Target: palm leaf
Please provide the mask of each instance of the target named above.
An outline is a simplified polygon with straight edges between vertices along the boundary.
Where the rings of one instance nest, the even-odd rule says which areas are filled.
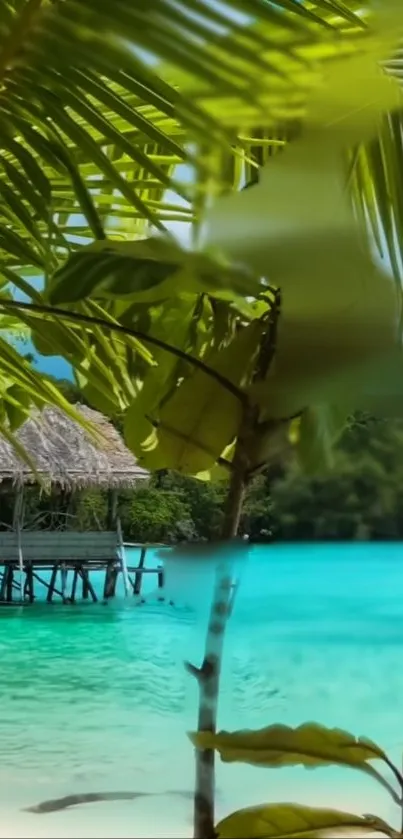
[[[0,261],[9,267],[33,265],[46,273],[73,248],[94,238],[140,235],[146,224],[162,229],[167,222],[186,220],[189,216],[181,201],[166,208],[161,198],[168,187],[197,206],[207,178],[197,175],[198,194],[174,177],[177,164],[186,161],[199,172],[208,164],[219,189],[225,185],[214,153],[203,161],[189,151],[189,141],[208,136],[210,149],[226,149],[227,158],[236,150],[249,160],[250,144],[242,132],[253,142],[255,125],[269,122],[275,140],[280,96],[283,111],[293,114],[297,98],[301,105],[316,76],[312,69],[325,40],[330,55],[340,49],[340,33],[349,37],[363,30],[355,0],[348,4],[323,0],[307,7],[293,0],[283,0],[275,5],[262,0],[245,0],[217,8],[204,0],[171,4],[161,0],[133,5],[132,0],[118,0],[113,4],[91,0],[47,2],[36,0],[2,0],[0,7],[0,198]]]
[[[161,229],[172,221],[194,222],[202,216],[206,198],[257,178],[258,168],[292,136],[295,121],[303,118],[309,93],[318,82],[318,62],[352,52],[366,35],[367,17],[363,17],[358,0],[317,0],[313,3],[280,0],[275,4],[262,0],[242,0],[217,6],[205,0],[150,0],[134,4],[129,0],[57,0],[0,0],[0,270],[8,281],[22,287],[30,275],[50,276],[68,254],[95,239],[135,239],[150,226]],[[108,395],[108,410],[125,405],[131,400],[140,364],[147,364],[144,347],[125,341],[109,346],[100,329],[84,330],[58,321],[48,324],[46,352],[61,353],[73,361],[84,385],[101,401]],[[353,174],[356,204],[367,216],[371,206],[373,227],[380,213],[382,188],[379,173],[366,159],[365,175]],[[2,373],[19,382],[32,397],[39,392],[43,401],[60,399],[56,393],[40,387],[40,375],[18,371],[18,353],[11,360],[5,351]],[[394,133],[393,155],[385,133],[382,149],[383,168],[388,147],[388,180],[399,171],[401,152]],[[41,343],[41,322],[27,311],[20,319]],[[397,194],[383,214],[387,228],[397,224]],[[193,168],[192,183],[178,183],[177,166],[184,162]],[[114,304],[104,305],[103,318],[121,317]],[[164,194],[169,187],[180,198],[167,201]],[[32,300],[36,293],[28,284],[24,292]],[[392,70],[399,73],[399,55]]]

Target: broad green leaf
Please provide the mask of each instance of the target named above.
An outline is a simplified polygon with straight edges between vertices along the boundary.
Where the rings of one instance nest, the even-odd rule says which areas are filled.
[[[34,321],[30,320],[29,322],[33,330],[32,335],[33,344],[38,352],[44,356],[53,356],[60,352],[61,356],[69,359],[78,366],[85,356],[85,347],[78,337],[67,327],[63,324],[50,321],[46,323],[46,329],[43,328],[43,321]]]
[[[230,473],[229,467],[224,464],[231,464],[234,456],[236,445],[236,440],[227,446],[221,454],[222,463],[218,462],[208,470],[198,473],[195,477],[202,481],[210,481],[213,483],[221,483],[224,481],[228,481]]]
[[[149,302],[157,300],[174,293],[177,272],[181,267],[181,251],[177,246],[161,239],[154,239],[135,242],[112,242],[96,243],[72,255],[68,263],[55,274],[50,289],[50,299],[53,304],[72,302],[84,299],[92,294],[99,296],[113,296],[117,298],[128,295],[139,302]]]
[[[375,832],[379,832],[389,836],[394,836],[394,831],[378,818],[370,815],[361,816],[336,810],[307,807],[295,804],[279,803],[246,808],[235,812],[225,818],[217,824],[216,829],[218,839],[315,839],[327,836],[332,837],[346,835],[371,835]]]
[[[107,241],[95,243],[72,255],[66,265],[57,271],[50,285],[50,301],[55,304],[78,301],[92,295],[103,298],[121,299],[126,297],[137,302],[155,302],[184,293],[196,295],[205,292],[227,293],[229,299],[240,294],[257,294],[260,289],[260,284],[247,273],[217,261],[205,254],[191,253],[172,241],[161,238],[152,238],[133,242],[119,242]]]
[[[192,732],[189,736],[195,747],[203,749],[215,748],[224,762],[243,762],[258,766],[274,767],[296,765],[302,765],[308,768],[332,764],[338,764],[360,769],[365,768],[368,761],[386,759],[383,750],[373,742],[364,738],[358,738],[342,730],[327,728],[315,723],[308,723],[295,728],[282,725],[274,725],[263,729],[238,731],[232,733],[223,731],[215,734],[208,732]]]
[[[129,407],[125,415],[124,434],[127,445],[136,454],[141,452],[142,445],[154,431],[150,418],[157,412],[160,405],[167,396],[169,390],[176,386],[181,362],[177,355],[161,348],[153,347],[156,366],[149,369],[146,374],[140,392]],[[180,350],[189,350],[189,339],[193,326],[195,315],[195,303],[193,298],[184,298],[178,297],[158,308],[154,314],[148,333],[151,337],[156,338]]]
[[[10,431],[13,432],[19,428],[24,421],[28,418],[30,413],[31,401],[25,389],[17,385],[13,385],[7,389],[3,395],[4,405],[8,420]]]
[[[113,389],[108,388],[106,381],[103,385],[94,386],[91,375],[86,379],[84,376],[77,372],[77,381],[80,387],[84,397],[88,402],[92,406],[107,416],[114,417],[125,407],[122,401]]]
[[[197,473],[194,477],[201,481],[206,482],[217,483],[221,483],[229,480],[230,471],[224,466],[217,464],[210,469]]]
[[[220,382],[202,370],[198,369],[182,382],[160,410],[156,418],[158,446],[151,448],[149,453],[138,458],[147,467],[158,462],[158,468],[170,468],[189,474],[197,474],[211,468],[226,446],[230,445],[238,433],[242,413],[241,400]],[[204,358],[205,363],[232,386],[241,391],[250,380],[264,325],[255,321],[239,331],[230,344],[221,351],[213,351]]]

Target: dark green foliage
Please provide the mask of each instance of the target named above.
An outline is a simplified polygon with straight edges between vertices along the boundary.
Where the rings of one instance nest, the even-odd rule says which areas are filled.
[[[133,541],[168,543],[194,539],[196,534],[188,505],[180,492],[170,491],[160,491],[151,486],[143,488],[139,488],[122,500],[120,507],[120,512],[123,530]]]
[[[271,493],[272,507],[267,519],[269,525],[274,527],[274,538],[285,540],[316,539],[362,539],[385,540],[401,539],[403,535],[403,524],[401,513],[403,498],[403,422],[399,420],[382,421],[361,416],[346,430],[336,453],[335,468],[327,474],[313,478],[305,477],[292,468],[283,478],[273,484]],[[270,488],[266,484],[263,494]]]
[[[79,530],[102,530],[108,528],[108,502],[107,493],[96,490],[87,490],[73,496],[72,501],[72,506],[74,513],[73,524],[72,526]]]
[[[161,493],[168,491],[180,495],[186,502],[193,525],[196,538],[208,540],[218,538],[221,526],[223,505],[226,494],[226,485],[200,481],[189,477],[165,470],[153,476],[152,483]]]
[[[269,485],[268,476],[262,474],[254,480],[247,493],[243,509],[241,524],[242,532],[247,534],[254,539],[270,539],[276,527],[276,522],[273,516],[273,505],[269,490]]]

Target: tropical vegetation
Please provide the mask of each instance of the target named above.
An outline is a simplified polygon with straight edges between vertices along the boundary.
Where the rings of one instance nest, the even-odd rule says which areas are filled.
[[[220,535],[223,540],[236,536],[248,485],[268,466],[274,448],[291,445],[307,470],[330,460],[332,446],[354,409],[390,414],[401,409],[401,268],[402,212],[399,184],[402,158],[398,39],[401,12],[399,0],[386,0],[376,9],[363,9],[357,0],[236,0],[230,4],[195,0],[133,2],[125,0],[2,0],[0,4],[0,277],[0,306],[3,332],[22,322],[29,329],[38,352],[63,355],[73,365],[83,397],[106,413],[123,417],[126,440],[142,463],[153,471],[167,469],[208,479],[229,477]],[[54,402],[74,415],[74,408],[49,381],[38,375],[5,338],[0,340],[1,431],[18,446],[14,432],[32,407]],[[215,733],[222,643],[231,594],[231,566],[223,561],[217,582],[202,667],[189,666],[200,687],[199,729]],[[207,746],[196,753],[195,837],[214,837],[214,750]],[[173,236],[171,223],[185,224],[192,232],[189,248]],[[187,178],[180,177],[180,165],[186,164]]]

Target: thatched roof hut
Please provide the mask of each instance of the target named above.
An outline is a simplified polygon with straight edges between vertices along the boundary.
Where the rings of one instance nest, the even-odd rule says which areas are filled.
[[[135,459],[112,424],[100,413],[82,405],[75,405],[76,410],[93,425],[97,433],[94,437],[58,409],[47,407],[41,412],[34,413],[19,429],[17,437],[34,462],[39,475],[49,485],[69,491],[90,487],[105,489],[129,488],[139,481],[148,478],[148,473],[138,466]],[[11,482],[17,486],[36,482],[36,478],[29,466],[20,459],[8,441],[0,435],[0,483]]]

